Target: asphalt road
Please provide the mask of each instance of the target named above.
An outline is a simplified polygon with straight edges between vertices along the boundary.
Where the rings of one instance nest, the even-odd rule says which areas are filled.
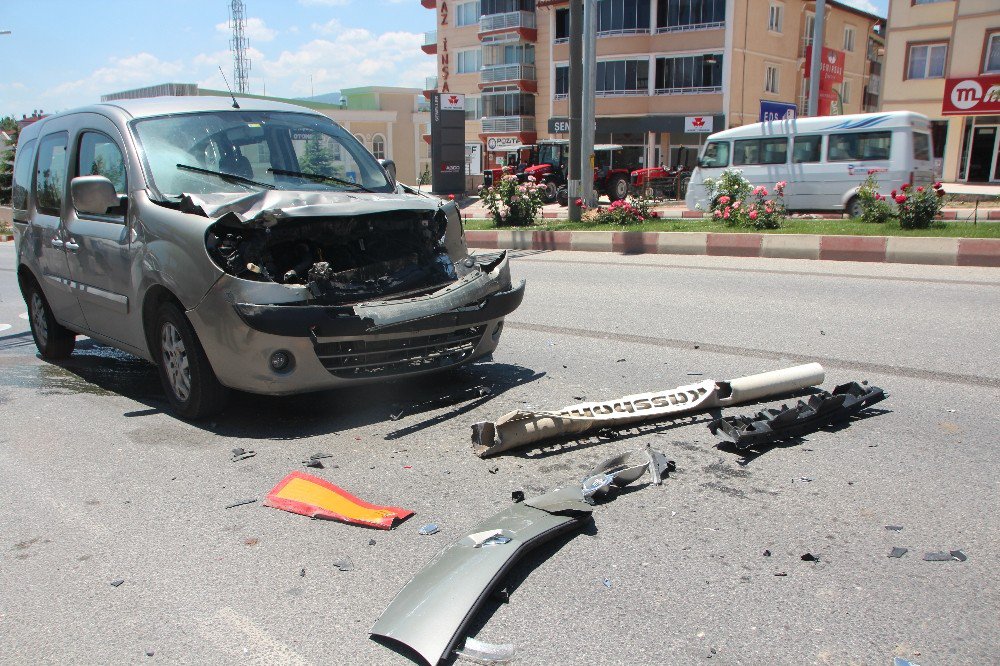
[[[1000,404],[1000,271],[989,269],[699,257],[542,253],[518,256],[512,269],[530,282],[524,305],[510,318],[494,362],[478,364],[449,377],[289,398],[241,397],[217,420],[193,426],[168,415],[153,366],[82,339],[72,360],[57,366],[37,359],[14,280],[12,243],[0,244],[0,663],[408,663],[407,659],[368,639],[367,631],[398,590],[446,544],[509,503],[511,490],[541,491],[579,476],[603,458],[651,443],[677,462],[677,471],[660,487],[641,487],[595,509],[592,526],[535,551],[508,578],[510,604],[491,603],[474,618],[469,635],[494,643],[513,643],[524,664],[889,664],[897,654],[923,665],[998,663]],[[543,408],[759,372],[810,360],[825,363],[829,387],[864,378],[891,393],[872,415],[749,459],[716,448],[703,417],[482,461],[470,453],[469,425],[520,408]],[[330,453],[330,467],[314,473],[373,503],[407,507],[417,515],[388,533],[310,519],[254,504],[225,509],[230,502],[263,497],[280,479],[316,451]],[[927,562],[923,553],[961,548],[968,561]],[[230,463],[231,447],[254,449],[257,457]],[[465,400],[450,407],[419,405],[451,394]],[[419,536],[416,529],[429,521],[443,526],[439,535]],[[492,395],[471,401],[469,389],[483,383]],[[396,402],[409,409],[398,422],[387,419]],[[893,545],[910,549],[900,560],[886,557]],[[335,561],[353,561],[354,571],[338,571]]]

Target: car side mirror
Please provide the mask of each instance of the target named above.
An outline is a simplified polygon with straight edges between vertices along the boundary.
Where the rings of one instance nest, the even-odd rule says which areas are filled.
[[[117,207],[120,203],[119,197],[114,186],[108,178],[98,175],[87,175],[73,178],[70,184],[73,203],[78,212],[88,214],[105,215],[109,209]]]
[[[397,180],[396,173],[396,166],[393,160],[385,159],[380,159],[379,163],[387,173],[390,177],[394,186]]]

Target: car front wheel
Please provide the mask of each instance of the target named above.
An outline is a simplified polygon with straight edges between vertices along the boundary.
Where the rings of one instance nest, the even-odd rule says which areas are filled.
[[[71,355],[75,346],[76,334],[62,326],[56,321],[49,305],[39,285],[33,281],[27,287],[24,294],[25,300],[29,310],[28,314],[31,332],[37,348],[42,357],[49,360],[65,359]]]
[[[160,308],[154,333],[154,354],[163,386],[173,410],[181,417],[194,420],[206,417],[219,412],[225,407],[230,391],[220,383],[210,365],[193,328],[181,309],[173,303],[164,303]]]

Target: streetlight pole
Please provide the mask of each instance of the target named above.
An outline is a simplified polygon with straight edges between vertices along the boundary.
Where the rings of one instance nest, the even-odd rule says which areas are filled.
[[[597,203],[594,195],[594,180],[593,175],[594,163],[596,87],[596,40],[597,18],[597,0],[584,0],[583,23],[583,83],[581,125],[582,136],[580,153],[581,167],[581,197],[588,207]]]
[[[582,44],[583,20],[583,0],[570,0],[569,49],[570,53],[569,78],[570,140],[568,154],[569,165],[563,165],[563,169],[568,168],[568,212],[570,221],[577,222],[581,220],[581,210],[575,200],[580,197],[581,173],[581,129],[581,120],[583,88],[582,66],[583,62]]]
[[[818,116],[819,104],[821,67],[825,32],[825,18],[826,0],[816,0],[816,11],[814,19],[813,40],[812,38],[809,80],[808,116]]]

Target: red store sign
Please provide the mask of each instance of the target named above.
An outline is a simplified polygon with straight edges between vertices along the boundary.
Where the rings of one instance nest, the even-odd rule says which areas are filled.
[[[821,87],[829,88],[830,84],[844,82],[845,56],[845,52],[823,47],[822,50],[822,60],[820,66],[820,77]],[[805,63],[805,78],[808,78],[811,71],[811,62],[812,46],[806,48]]]
[[[1000,114],[1000,75],[986,75],[973,77],[949,78],[945,82],[942,110],[942,115],[969,115]]]

